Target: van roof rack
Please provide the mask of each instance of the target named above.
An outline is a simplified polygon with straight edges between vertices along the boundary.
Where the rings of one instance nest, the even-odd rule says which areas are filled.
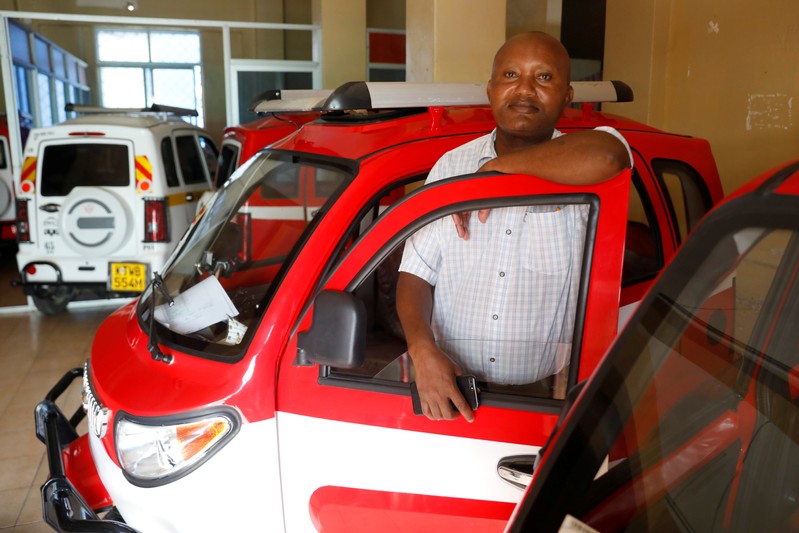
[[[359,81],[346,83],[334,90],[278,90],[268,91],[255,99],[249,109],[258,113],[298,111],[341,111],[361,109],[391,109],[447,106],[488,105],[485,83],[420,83],[398,82],[370,82]],[[575,81],[571,83],[574,91],[573,103],[633,102],[633,90],[623,81],[612,80],[608,81]]]
[[[326,89],[311,89],[307,90],[297,89],[279,89],[275,90],[269,90],[260,95],[253,100],[250,105],[249,110],[258,113],[309,111],[318,110],[324,102],[331,94],[334,90]]]
[[[143,108],[114,108],[81,104],[67,103],[65,106],[65,111],[86,114],[141,114],[145,113],[164,114],[168,114],[178,116],[198,116],[198,110],[157,104],[153,104],[149,107]]]

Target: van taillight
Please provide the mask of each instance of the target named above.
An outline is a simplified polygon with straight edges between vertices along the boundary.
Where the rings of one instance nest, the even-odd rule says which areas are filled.
[[[168,242],[169,236],[167,214],[168,204],[165,198],[159,199],[145,199],[144,203],[145,215],[144,242]]]
[[[16,230],[17,241],[23,243],[27,243],[31,242],[30,233],[28,203],[28,199],[16,199]]]

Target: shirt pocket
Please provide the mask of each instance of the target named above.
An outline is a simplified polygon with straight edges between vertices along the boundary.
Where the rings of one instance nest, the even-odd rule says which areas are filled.
[[[565,272],[568,268],[571,261],[571,218],[567,210],[552,206],[528,207],[523,218],[521,242],[521,262],[524,268],[540,274],[553,275]]]

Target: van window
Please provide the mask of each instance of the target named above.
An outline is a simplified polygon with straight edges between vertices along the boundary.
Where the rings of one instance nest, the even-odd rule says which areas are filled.
[[[170,187],[175,187],[179,186],[179,181],[175,162],[174,151],[173,152],[171,137],[162,139],[161,146],[162,157],[167,184]]]
[[[127,145],[106,143],[70,143],[68,144],[49,145],[44,148],[42,160],[41,190],[42,196],[67,196],[76,186],[102,186],[121,187],[129,185],[131,176],[131,160]]]
[[[192,184],[203,183],[207,181],[205,168],[202,162],[197,143],[193,135],[183,135],[175,138],[180,169],[183,177],[184,184]]]

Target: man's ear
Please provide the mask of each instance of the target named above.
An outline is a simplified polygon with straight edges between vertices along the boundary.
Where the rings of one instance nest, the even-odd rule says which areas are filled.
[[[489,101],[490,102],[491,81],[491,80],[492,79],[489,79],[486,84],[486,94]]]
[[[569,85],[564,103],[564,107],[566,107],[573,101],[574,92],[573,88],[570,83]]]

